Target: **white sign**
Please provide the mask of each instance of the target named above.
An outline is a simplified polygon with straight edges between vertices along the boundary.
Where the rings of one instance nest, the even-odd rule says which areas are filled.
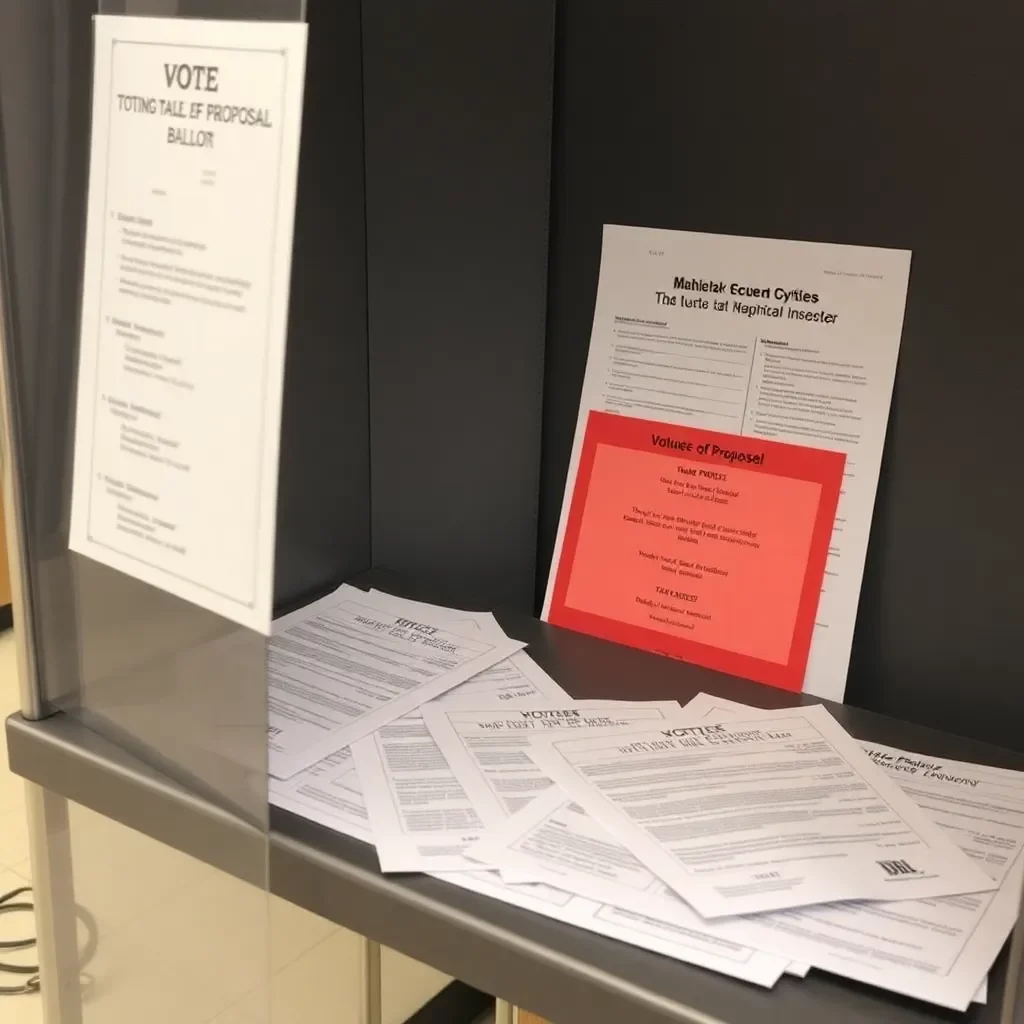
[[[598,411],[842,452],[846,455],[845,473],[803,686],[805,692],[842,701],[901,334],[911,253],[901,250],[606,225],[591,341],[544,612],[548,616],[589,412]]]
[[[306,41],[306,25],[181,19],[98,17],[95,22],[92,134],[70,547],[88,557],[264,633],[270,632],[280,416]]]

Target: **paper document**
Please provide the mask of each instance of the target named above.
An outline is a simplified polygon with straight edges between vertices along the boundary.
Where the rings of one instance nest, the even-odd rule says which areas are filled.
[[[764,987],[772,987],[787,967],[786,960],[721,940],[710,939],[705,935],[595,901],[574,897],[558,888],[542,884],[509,885],[504,883],[492,872],[446,874],[437,876],[448,883],[620,941]]]
[[[549,784],[537,771],[524,751],[530,733],[539,729],[619,727],[637,722],[668,721],[680,706],[673,702],[627,704],[609,701],[584,701],[556,706],[546,703],[481,710],[472,697],[467,701],[436,702],[420,709],[423,718],[402,718],[353,744],[352,751],[366,801],[381,868],[385,871],[480,871],[480,866],[465,856],[486,825],[505,816]]]
[[[270,803],[339,832],[372,844],[374,840],[360,781],[353,765],[352,748],[347,746],[286,780],[269,778]],[[568,700],[567,695],[522,651],[443,695],[433,703],[458,702],[453,699],[466,688],[473,688],[469,697],[472,701],[499,702],[505,707],[535,703],[544,699],[557,702]],[[424,729],[418,709],[398,721],[411,730]],[[479,870],[479,865],[471,864],[473,870]]]
[[[268,655],[270,772],[279,779],[288,778],[506,658],[524,646],[521,642],[502,637],[469,636],[453,631],[442,618],[411,619],[395,613],[368,595],[350,596],[346,589],[276,621]]]
[[[70,535],[70,549],[265,634],[270,631],[280,424],[307,25],[147,17],[96,16],[89,185]]]
[[[516,703],[531,699],[556,701],[570,698],[561,687],[526,654],[518,653],[482,671],[440,697],[439,702],[453,699],[461,701],[471,697],[481,697],[481,706],[489,706],[491,701]],[[507,639],[506,635],[492,613],[464,611],[398,597],[371,588],[369,595],[375,601],[395,612],[414,617],[420,615],[442,617],[454,631],[471,635],[479,631],[491,638]]]
[[[351,748],[346,746],[286,780],[269,779],[271,803],[368,843],[373,841],[364,800],[352,762]],[[559,701],[568,699],[564,691],[523,652],[519,652],[438,697],[437,702],[470,698],[488,704],[493,701],[508,705],[546,700]],[[383,604],[408,616],[431,612],[436,616],[443,616],[453,628],[458,625],[463,632],[485,632],[505,637],[494,617],[488,613],[464,612],[407,600],[371,590],[368,597],[377,605]],[[368,595],[344,585],[326,600],[327,605],[346,596],[361,599]],[[413,711],[407,718],[416,718],[419,711]]]
[[[489,612],[479,612],[457,609],[398,596],[372,587],[367,593],[368,598],[374,603],[410,618],[422,616],[431,617],[442,617],[456,632],[481,631],[494,635],[505,636],[495,616]]]
[[[685,713],[667,729],[609,731],[593,738],[538,734],[529,753],[564,792],[589,812],[647,867],[707,919],[849,899],[905,899],[991,890],[995,885],[872,762],[821,706],[770,712],[750,712],[745,718],[718,722]]]
[[[552,784],[550,777],[536,763],[529,753],[533,738],[540,733],[570,734],[583,729],[618,729],[621,723],[670,720],[682,711],[676,702],[646,702],[586,701],[559,708],[523,710],[507,714],[500,710],[451,709],[435,705],[422,709],[426,724],[485,826],[495,824],[517,811]]]
[[[985,998],[985,977],[1017,919],[1024,861],[1024,773],[922,755],[862,741],[862,749],[1000,887],[993,893],[891,903],[845,903],[723,922],[726,936],[742,936],[755,945],[809,960],[815,967],[954,1009],[964,1010],[970,1001]],[[687,708],[719,719],[724,714],[743,717],[751,712],[746,707],[701,693]]]
[[[718,922],[705,922],[605,828],[559,788],[551,787],[514,815],[487,829],[471,853],[485,866],[499,869],[504,881],[514,884],[524,881],[549,884],[585,898],[599,900],[627,911],[645,913],[664,923],[703,934],[710,943],[716,941]]]
[[[548,619],[590,412],[596,411],[733,434],[752,440],[762,438],[845,453],[846,468],[803,689],[825,697],[842,699],[898,354],[909,273],[909,251],[606,225],[589,353],[544,610]]]
[[[353,767],[339,769],[336,774],[331,774],[329,765],[333,759],[326,759],[314,768],[304,771],[284,782],[271,778],[269,782],[269,797],[272,804],[340,833],[372,844],[373,839],[357,773]],[[347,747],[343,759],[352,760]]]

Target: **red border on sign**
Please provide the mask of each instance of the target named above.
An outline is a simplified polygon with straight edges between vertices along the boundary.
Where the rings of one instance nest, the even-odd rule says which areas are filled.
[[[694,428],[669,426],[663,423],[594,411],[589,414],[548,616],[550,623],[636,648],[663,654],[716,670],[793,691],[802,688],[846,461],[844,453]],[[741,463],[744,470],[819,483],[820,493],[787,663],[779,664],[568,607],[566,603],[598,445],[603,444],[650,453],[652,433],[697,445],[709,442],[723,448],[765,452],[765,465]],[[690,452],[680,457],[667,448],[665,455],[727,468],[734,465],[721,457]]]

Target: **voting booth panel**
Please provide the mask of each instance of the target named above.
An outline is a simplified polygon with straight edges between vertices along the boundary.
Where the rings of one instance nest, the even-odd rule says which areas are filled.
[[[329,934],[328,923],[268,898],[268,851],[266,638],[165,592],[67,551],[88,159],[93,18],[94,13],[269,20],[298,19],[306,6],[301,0],[141,2],[114,0],[101,6],[70,0],[54,12],[20,2],[0,11],[3,201],[5,348],[14,432],[19,436],[23,553],[32,607],[22,631],[36,685],[24,707],[29,718],[63,712],[171,779],[215,820],[230,824],[231,839],[193,845],[201,833],[154,814],[144,828],[156,843],[56,794],[39,790],[35,837],[41,853],[34,883],[44,918],[45,993],[52,1019],[114,1022],[151,1016],[159,1003],[168,1020],[206,1022],[223,1011],[249,1020],[290,1019],[293,983],[314,961],[283,976],[270,1006],[266,972],[281,969]],[[280,450],[274,605],[279,612],[314,597],[370,565],[369,469],[361,37],[359,5],[316,3],[306,69],[307,104],[303,120]],[[364,993],[361,970],[381,952],[353,933],[339,932],[323,947],[324,983],[299,994],[304,1019],[325,1021],[358,1017]],[[446,977],[385,950],[383,1020],[398,1024],[449,982]],[[87,946],[93,991],[80,990],[70,909],[76,902],[86,909],[93,932],[119,939]]]
[[[456,3],[425,14],[372,3],[363,15],[365,79],[373,565],[398,571],[417,588],[453,604],[540,609],[549,571],[591,329],[604,223],[909,249],[913,254],[903,336],[847,681],[847,702],[1010,746],[1017,745],[1014,616],[1023,603],[1012,482],[1002,471],[1002,439],[1014,436],[1009,385],[1021,360],[1012,305],[1013,251],[1020,210],[1011,197],[1021,142],[998,126],[1019,119],[1019,93],[999,84],[1011,80],[1021,16],[996,4],[966,29],[957,7],[779,4],[757,11],[699,3],[578,4],[558,4],[550,140],[544,132],[542,35],[514,70],[502,63],[521,51],[523,9],[500,32],[489,32]],[[537,192],[550,145],[550,205],[536,206],[534,217],[505,216]],[[502,316],[483,331],[475,300],[501,291]],[[953,53],[979,74],[950,75],[936,54]],[[546,289],[538,283],[540,237],[549,230]],[[543,375],[540,450],[534,382]],[[547,310],[543,354],[538,353],[536,315]],[[536,9],[535,34],[555,11]],[[410,495],[436,495],[410,513]],[[488,8],[496,26],[505,15],[499,3]],[[485,70],[467,53],[486,53]]]
[[[44,925],[40,946],[47,1014],[61,1022],[137,1020],[161,1004],[171,1020],[206,1021],[248,995],[253,1019],[270,1019],[264,988],[273,953],[267,890],[266,638],[147,584],[68,551],[89,147],[94,14],[173,15],[186,5],[138,2],[34,4],[17,1],[0,10],[0,219],[5,388],[11,445],[21,574],[26,601],[17,625],[27,674],[24,712],[35,719],[61,710],[177,781],[237,826],[237,841],[222,850],[216,865],[152,845],[51,793],[30,788],[27,801],[34,830],[33,882]],[[300,2],[259,3],[250,17],[300,18]],[[226,947],[236,950],[230,964],[219,963],[214,976],[184,979]],[[308,565],[284,578],[290,588],[314,586]],[[74,906],[89,940],[76,958]],[[323,544],[313,522],[301,524],[305,544]],[[191,15],[216,16],[215,4],[192,4]],[[310,374],[297,345],[297,378]]]
[[[900,358],[845,699],[855,705],[1013,747],[1019,746],[1022,712],[1014,683],[1019,675],[1015,623],[1024,604],[1016,478],[1003,470],[1014,433],[1013,386],[1023,367],[1013,295],[1023,214],[1015,195],[1022,140],[1003,129],[1024,114],[1016,69],[1024,16],[1001,3],[983,4],[966,24],[957,4],[791,3],[762,5],[565,0],[558,8],[550,259],[537,591],[543,595],[558,518],[590,335],[604,223],[911,249],[913,255]]]
[[[365,0],[362,7],[366,149],[370,423],[373,565],[404,573],[455,605],[532,610],[536,565],[536,518],[540,450],[550,161],[554,0],[444,0],[436,4],[412,4],[399,0]]]
[[[1013,476],[1004,468],[1014,435],[1012,389],[1023,368],[1015,334],[1013,254],[1023,215],[1014,197],[1022,140],[999,126],[1021,121],[1016,69],[1024,18],[993,0],[968,22],[953,4],[817,4],[796,0],[752,11],[737,3],[600,0],[445,0],[428,6],[389,0],[311,0],[281,433],[273,596],[277,613],[297,607],[368,568],[392,572],[402,594],[461,607],[538,612],[547,580],[586,359],[605,223],[911,249],[913,260],[901,354],[847,689],[848,703],[1019,749],[1013,626],[1024,601]],[[56,12],[19,0],[0,11],[0,117],[5,357],[30,608],[23,635],[39,681],[29,718],[64,710],[240,825],[244,839],[221,873],[268,887],[266,637],[67,550],[88,156],[92,13],[88,0],[63,0]],[[99,870],[106,846],[120,865],[133,861],[133,840],[66,805],[46,817],[53,863],[75,861],[74,888],[103,902]],[[301,0],[109,0],[104,13],[283,20],[304,17]],[[259,982],[274,953],[265,905],[248,903],[235,915],[250,931],[230,995]],[[238,909],[241,891],[188,861],[165,868]],[[83,1019],[117,1023],[107,1002],[85,1010]],[[224,920],[192,923],[229,941]],[[68,1000],[75,1002],[72,964],[61,965]],[[141,1003],[126,1001],[116,1011],[137,1020]],[[950,54],[971,73],[950,73]],[[125,908],[108,900],[115,923]]]

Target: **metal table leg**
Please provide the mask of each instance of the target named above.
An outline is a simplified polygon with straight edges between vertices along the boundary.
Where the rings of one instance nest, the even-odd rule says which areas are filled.
[[[66,799],[30,783],[26,783],[26,802],[38,936],[38,951],[44,1024],[82,1024],[82,996],[68,803]]]
[[[381,1024],[382,1016],[382,993],[381,950],[380,944],[362,936],[360,949],[362,989],[361,993],[360,1024]]]
[[[516,1008],[504,1000],[496,999],[495,1024],[516,1024],[517,1013]]]

